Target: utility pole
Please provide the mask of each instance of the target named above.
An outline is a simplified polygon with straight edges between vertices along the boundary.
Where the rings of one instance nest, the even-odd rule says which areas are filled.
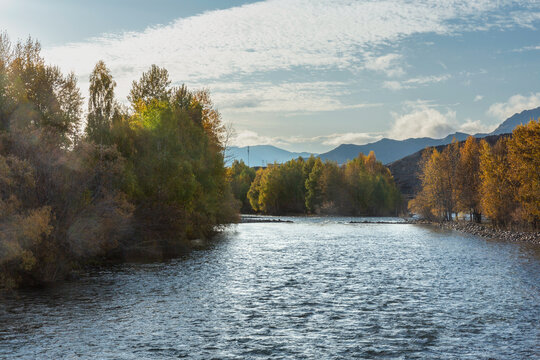
[[[250,146],[247,147],[248,161],[248,167],[250,167]]]

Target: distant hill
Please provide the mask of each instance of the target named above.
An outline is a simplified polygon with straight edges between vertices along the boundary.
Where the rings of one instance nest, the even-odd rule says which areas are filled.
[[[426,137],[422,138],[412,138],[404,140],[396,140],[384,138],[376,142],[363,145],[345,144],[338,147],[326,153],[319,155],[321,159],[336,161],[341,164],[356,157],[361,152],[367,155],[370,151],[374,151],[377,159],[384,164],[387,164],[407,156],[427,147],[438,146],[449,144],[455,138],[459,141],[464,141],[470,135],[458,132],[441,139],[435,139]],[[536,119],[540,118],[540,107],[534,109],[528,110],[518,113],[507,119],[492,132],[488,134],[478,134],[472,135],[478,138],[481,138],[492,135],[498,135],[512,132],[516,126],[527,123],[532,119]]]
[[[386,164],[404,157],[426,147],[443,145],[451,143],[454,137],[459,141],[465,140],[470,135],[458,132],[441,139],[435,139],[426,137],[422,138],[412,138],[404,140],[396,140],[384,138],[376,142],[363,145],[345,144],[341,145],[334,149],[318,156],[323,160],[330,160],[335,161],[341,164],[358,156],[359,153],[363,153],[366,155],[371,151],[375,152],[376,158],[384,164]]]
[[[517,113],[507,119],[500,125],[491,133],[488,135],[497,135],[507,133],[511,133],[514,129],[516,127],[521,124],[525,124],[529,123],[531,119],[537,120],[536,119],[540,118],[540,107],[529,110],[522,111],[521,113]],[[481,137],[477,136],[481,133],[474,136]]]
[[[257,145],[249,147],[249,166],[265,166],[274,162],[281,163],[300,157],[308,158],[313,154],[305,152],[292,152],[269,145]],[[248,164],[248,147],[228,147],[225,153],[226,166],[230,166],[234,160],[243,160],[245,164]]]
[[[427,147],[435,147],[450,144],[455,137],[459,141],[464,141],[470,135],[458,132],[441,139],[435,139],[427,137],[419,138],[411,138],[403,140],[397,140],[384,138],[376,142],[363,145],[347,144],[343,144],[328,152],[318,155],[323,160],[328,160],[335,161],[341,164],[358,156],[359,152],[367,155],[370,151],[374,151],[377,159],[384,164],[388,164],[412,154]],[[300,153],[296,152],[290,152],[271,145],[259,145],[250,147],[250,153],[249,166],[264,166],[274,162],[281,163],[297,157],[310,157],[311,153],[304,152]],[[488,134],[481,133],[472,135],[479,138],[507,133],[511,133],[516,126],[527,123],[532,119],[536,119],[540,118],[540,107],[524,111],[515,114],[503,122],[492,132]],[[226,150],[226,164],[229,165],[236,159],[241,160],[248,164],[247,147],[232,147]]]

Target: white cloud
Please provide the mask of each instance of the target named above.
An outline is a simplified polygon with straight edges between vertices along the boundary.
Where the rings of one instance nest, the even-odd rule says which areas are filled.
[[[499,103],[492,104],[489,108],[487,112],[488,114],[497,118],[500,120],[504,120],[516,113],[535,108],[540,106],[540,92],[538,93],[531,93],[530,95],[526,96],[518,94],[510,97],[508,101]]]
[[[98,59],[104,60],[117,80],[119,96],[125,96],[132,81],[152,64],[167,67],[173,80],[189,83],[204,79],[216,79],[231,75],[244,76],[259,72],[294,69],[300,67],[315,69],[333,69],[368,68],[383,71],[392,76],[403,73],[403,68],[395,63],[401,58],[396,53],[372,55],[374,50],[397,42],[410,35],[424,33],[451,34],[503,16],[515,23],[514,15],[493,13],[513,1],[459,0],[444,1],[436,0],[410,1],[385,0],[381,1],[319,0],[268,0],[228,9],[211,11],[195,16],[178,19],[170,24],[151,27],[141,32],[128,32],[120,34],[108,34],[84,41],[45,49],[44,53],[47,60],[67,70],[72,70],[81,77],[84,86],[89,73]],[[530,14],[520,20],[520,26],[527,26],[537,18]]]
[[[444,114],[435,109],[425,106],[420,106],[403,115],[393,113],[394,123],[389,133],[389,137],[396,139],[402,139],[422,137],[442,138],[453,132],[455,129],[451,124],[455,122],[456,117],[456,113],[449,110]]]
[[[402,81],[386,81],[383,83],[383,87],[395,91],[405,89],[415,88],[421,85],[425,85],[433,83],[437,83],[442,82],[447,80],[451,77],[448,73],[443,75],[434,76],[436,75],[412,78]]]
[[[473,135],[473,134],[482,133],[489,133],[494,130],[496,126],[483,124],[482,122],[478,120],[474,121],[470,119],[467,119],[465,123],[459,125],[457,129],[457,131]]]
[[[398,81],[386,81],[383,83],[383,87],[394,91],[401,90],[404,88],[402,83]]]
[[[536,45],[538,46],[526,46],[521,48],[515,49],[514,48],[513,52],[520,52],[531,51],[540,50],[540,45]]]
[[[377,141],[383,138],[382,134],[364,133],[357,133],[351,132],[353,133],[334,134],[324,137],[322,144],[327,145],[337,146],[343,144],[354,144],[361,145]]]
[[[231,141],[231,145],[236,146],[244,146],[263,145],[286,146],[288,143],[277,137],[273,137],[263,136],[253,131],[249,130],[245,130],[237,133]]]
[[[287,149],[294,148],[304,151],[310,148],[321,148],[321,144],[327,146],[328,149],[333,148],[341,144],[356,144],[361,145],[379,140],[383,137],[382,134],[372,133],[336,133],[328,135],[308,137],[297,136],[283,137],[278,137],[264,136],[250,130],[244,130],[237,133],[230,143],[235,146],[272,145],[287,148]]]
[[[476,95],[474,99],[474,102],[476,102],[480,101],[485,97],[482,95]]]
[[[369,70],[385,73],[389,77],[402,76],[405,72],[401,66],[402,56],[398,54],[391,53],[389,54],[377,57],[367,56],[365,63],[365,68]]]
[[[444,112],[437,109],[440,106],[424,100],[418,100],[414,102],[404,102],[405,114],[391,113],[394,118],[394,122],[391,129],[388,133],[388,137],[396,139],[418,138],[421,137],[442,138],[448,135],[456,132],[460,132],[473,135],[479,133],[490,133],[497,125],[487,125],[479,120],[466,119],[465,122],[459,122],[456,116],[456,112],[449,109]]]
[[[348,83],[342,82],[318,81],[320,82],[292,82],[275,84],[270,82],[226,83],[212,83],[203,85],[213,90],[212,95],[219,108],[224,114],[257,113],[269,112],[291,114],[352,109],[378,106],[383,105],[378,103],[365,103],[347,104],[342,102],[339,98],[350,93],[348,89]]]

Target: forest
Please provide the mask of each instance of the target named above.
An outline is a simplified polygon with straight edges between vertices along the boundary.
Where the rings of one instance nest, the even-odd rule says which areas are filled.
[[[248,167],[242,162],[235,161],[229,171],[230,180],[235,197],[242,201],[242,211],[247,212],[255,212],[274,215],[291,214],[329,214],[375,216],[398,215],[400,210],[401,196],[388,169],[377,160],[372,151],[367,157],[363,154],[341,166],[331,161],[324,162],[319,158],[311,157],[307,159],[300,158],[291,160],[283,164],[273,164],[256,171]]]
[[[207,91],[190,91],[184,86],[172,87],[167,70],[154,65],[133,83],[128,97],[129,105],[122,105],[115,96],[116,84],[105,63],[99,61],[91,73],[87,109],[83,109],[83,99],[74,74],[63,74],[59,68],[46,64],[41,54],[40,44],[30,38],[24,42],[12,43],[6,33],[0,33],[0,288],[49,283],[61,279],[84,264],[97,261],[143,257],[161,258],[179,253],[188,246],[189,240],[211,236],[222,225],[237,221],[239,204],[232,195],[223,158],[225,129]]]
[[[496,228],[538,229],[540,224],[540,119],[517,127],[510,136],[502,137],[491,147],[486,141],[470,137],[462,144],[454,142],[439,152],[435,149],[427,149],[423,154],[420,178],[422,186],[418,194],[409,204],[410,210],[428,219],[439,221],[451,221],[457,218],[459,214],[467,214],[471,221],[481,222],[484,215]]]

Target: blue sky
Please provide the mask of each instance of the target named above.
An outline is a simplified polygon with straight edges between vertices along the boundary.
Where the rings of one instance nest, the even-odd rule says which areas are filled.
[[[153,63],[168,69],[174,82],[187,84],[191,88],[209,88],[225,122],[233,125],[236,134],[233,143],[237,145],[273,144],[289,150],[323,152],[343,143],[361,144],[387,137],[402,139],[421,136],[442,137],[454,131],[473,133],[489,131],[515,112],[540,106],[539,74],[540,70],[540,1],[432,0],[413,1],[321,0],[272,0],[268,1],[214,0],[183,1],[163,0],[144,1],[140,0],[78,2],[70,0],[1,0],[0,25],[14,39],[32,35],[42,42],[46,60],[78,75],[81,88],[86,93],[89,73],[98,59],[104,59],[118,82],[117,95],[124,100],[132,81]]]

